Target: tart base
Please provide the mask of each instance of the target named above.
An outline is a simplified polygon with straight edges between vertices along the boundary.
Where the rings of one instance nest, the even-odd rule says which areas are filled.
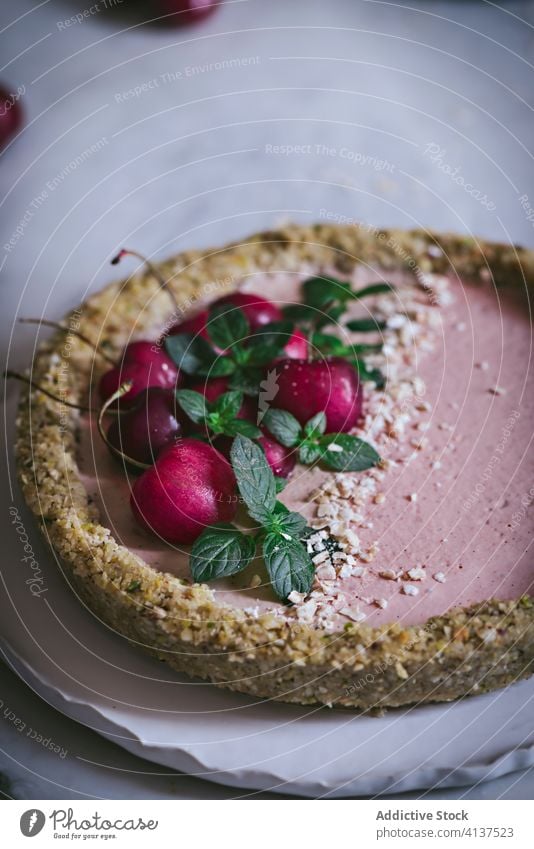
[[[212,591],[206,585],[190,585],[169,574],[157,572],[119,543],[101,523],[81,481],[76,461],[78,413],[35,390],[23,394],[18,419],[17,468],[25,499],[42,524],[43,531],[87,604],[109,627],[179,671],[254,696],[304,704],[319,703],[369,709],[428,701],[448,701],[468,694],[492,690],[531,674],[534,660],[534,610],[531,598],[508,601],[491,600],[437,617],[420,626],[371,628],[360,623],[332,634],[267,613],[253,618],[244,611],[218,604]],[[493,279],[498,286],[531,286],[534,279],[534,252],[451,235],[318,225],[264,233],[219,250],[185,253],[158,266],[185,312],[200,297],[216,292],[231,290],[246,273],[264,270],[295,270],[307,265],[334,267],[347,274],[360,262],[379,264],[383,269],[405,267],[417,274],[446,273],[477,280]],[[65,318],[65,326],[80,330],[112,353],[120,350],[132,331],[138,334],[167,320],[171,302],[148,271],[107,287]],[[33,365],[33,380],[71,403],[87,399],[86,389],[105,367],[82,342],[59,332],[42,347]],[[133,581],[141,586],[135,593],[127,592]]]

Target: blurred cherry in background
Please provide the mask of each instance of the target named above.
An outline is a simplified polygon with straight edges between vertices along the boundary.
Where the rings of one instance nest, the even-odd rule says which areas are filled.
[[[155,0],[150,4],[156,14],[168,16],[162,23],[173,26],[179,27],[191,25],[200,22],[215,11],[221,3],[220,0]]]
[[[10,92],[5,86],[0,84],[0,149],[4,147],[18,131],[22,125],[23,115],[22,108],[20,104],[20,98],[23,90],[20,88],[16,91]]]

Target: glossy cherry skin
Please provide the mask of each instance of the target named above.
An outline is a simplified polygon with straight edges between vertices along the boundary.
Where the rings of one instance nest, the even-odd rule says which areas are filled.
[[[281,311],[275,304],[259,295],[250,293],[239,292],[235,292],[216,300],[215,305],[220,305],[227,306],[230,311],[232,307],[241,309],[245,315],[249,323],[251,333],[260,328],[273,322],[282,320],[283,316]]]
[[[294,469],[296,462],[296,455],[295,448],[287,448],[274,439],[270,433],[263,428],[263,434],[258,440],[265,453],[267,461],[274,475],[284,478],[288,477]]]
[[[327,433],[346,432],[352,429],[361,417],[362,411],[362,391],[357,371],[350,363],[340,358],[332,358],[311,361],[301,360],[288,360],[278,365],[278,391],[275,401],[276,406],[293,414],[302,425],[318,413],[324,410],[327,420]]]
[[[308,352],[308,341],[306,336],[300,329],[296,328],[291,335],[285,347],[283,356],[278,358],[273,362],[280,362],[286,359],[306,359]]]
[[[276,305],[259,295],[239,292],[234,292],[215,301],[211,306],[225,306],[230,310],[235,307],[242,310],[248,320],[251,333],[269,323],[282,320],[282,313]],[[170,335],[174,335],[178,333],[191,333],[195,335],[200,335],[204,338],[208,338],[206,327],[209,320],[209,310],[203,310],[190,318],[178,323],[171,328]]]
[[[202,21],[214,12],[223,0],[155,0],[155,9],[159,15],[168,15],[163,22],[168,25],[179,27],[189,26]]]
[[[195,315],[182,321],[178,322],[171,327],[169,331],[170,336],[176,335],[182,333],[186,333],[191,334],[195,337],[199,335],[203,338],[207,340],[209,339],[206,327],[208,321],[209,315],[207,310],[203,310]]]
[[[181,384],[181,376],[176,366],[163,349],[153,343],[145,341],[139,341],[126,346],[121,364],[112,368],[102,376],[99,385],[99,393],[102,401],[107,400],[125,381],[132,381],[132,389],[121,398],[121,406],[126,409],[133,405],[139,393],[150,387],[158,387],[164,389],[173,389]]]
[[[142,463],[152,464],[163,449],[172,444],[187,433],[191,424],[177,403],[173,391],[156,387],[151,387],[138,394],[134,408],[114,417],[108,429],[107,437],[113,447],[127,457]]]
[[[20,101],[15,99],[4,87],[0,86],[0,149],[6,145],[9,141],[18,131],[22,125],[23,119],[23,115]]]
[[[165,449],[159,456],[154,466],[145,471],[135,482],[131,497],[131,508],[138,523],[167,542],[180,545],[192,544],[206,526],[219,522],[230,522],[234,517],[237,509],[236,480],[230,465],[216,449],[200,440],[186,438]]]

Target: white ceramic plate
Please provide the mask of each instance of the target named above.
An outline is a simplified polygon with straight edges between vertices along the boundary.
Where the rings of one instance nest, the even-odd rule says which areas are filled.
[[[455,703],[394,710],[377,719],[346,710],[307,708],[254,700],[182,677],[129,645],[100,622],[77,599],[41,539],[33,517],[18,503],[16,516],[5,507],[12,528],[7,532],[2,571],[2,643],[20,674],[52,705],[137,755],[180,771],[240,788],[262,789],[313,797],[395,793],[422,788],[470,784],[534,764],[534,680],[520,683],[493,694],[468,698]],[[25,533],[39,567],[45,593],[33,596],[26,581],[37,574],[23,558]]]

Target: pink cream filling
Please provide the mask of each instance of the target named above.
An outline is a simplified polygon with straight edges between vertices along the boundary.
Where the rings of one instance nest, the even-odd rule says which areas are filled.
[[[488,286],[449,282],[454,302],[440,309],[442,320],[432,351],[418,350],[414,369],[426,386],[424,399],[432,408],[408,424],[405,442],[391,444],[382,455],[396,462],[378,487],[386,500],[365,505],[365,520],[371,527],[355,528],[363,548],[377,544],[377,554],[360,575],[343,580],[343,594],[366,614],[366,624],[378,625],[396,621],[415,625],[457,606],[466,606],[494,597],[506,600],[531,592],[534,574],[531,551],[532,524],[528,505],[534,500],[532,438],[534,399],[530,383],[532,340],[527,305],[521,296],[505,292],[496,293]],[[82,480],[100,512],[101,521],[110,527],[115,538],[154,568],[190,580],[187,550],[180,551],[150,536],[136,525],[129,507],[130,482],[98,436],[95,424],[83,417],[79,461]],[[284,609],[271,592],[263,566],[255,562],[242,574],[212,583],[217,602],[259,611]],[[313,518],[316,507],[309,497],[332,473],[297,466],[281,498],[288,506]],[[274,275],[256,275],[243,287],[282,303],[298,301],[298,286],[304,275],[281,273]],[[427,576],[421,581],[388,580],[380,575],[388,570],[401,573],[420,566]],[[415,450],[411,440],[425,440],[424,450]],[[260,587],[249,587],[254,574],[262,578]],[[416,595],[405,594],[406,583],[416,587]],[[359,272],[359,283],[377,277]],[[386,600],[385,609],[377,606],[377,600]]]

